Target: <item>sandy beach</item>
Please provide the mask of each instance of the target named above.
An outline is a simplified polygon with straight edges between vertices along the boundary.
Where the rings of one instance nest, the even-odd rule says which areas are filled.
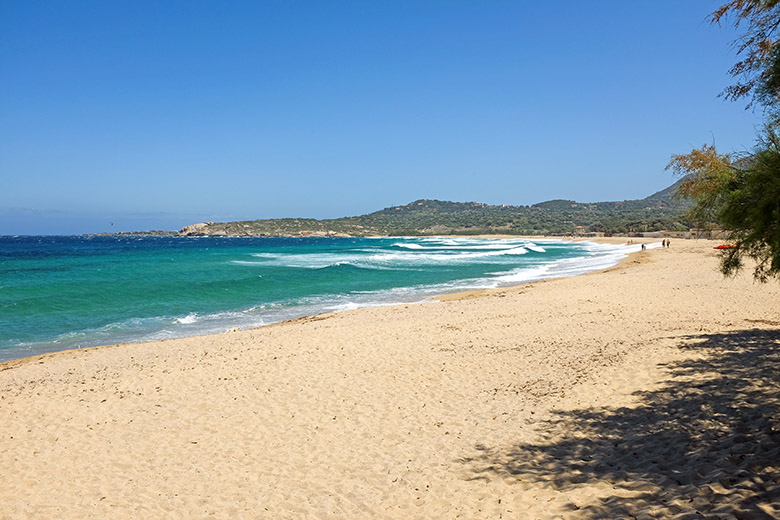
[[[749,272],[731,280],[718,273],[713,241],[672,240],[672,248],[645,250],[604,271],[503,289],[451,295],[423,304],[359,309],[219,335],[62,352],[0,364],[0,518],[468,518],[780,518],[780,283],[754,284]]]

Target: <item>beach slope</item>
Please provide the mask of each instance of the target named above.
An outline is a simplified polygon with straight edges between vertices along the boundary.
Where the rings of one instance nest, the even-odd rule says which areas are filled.
[[[0,363],[0,518],[613,518],[617,517],[672,518],[695,514],[727,517],[780,518],[780,285],[754,283],[748,274],[729,280],[719,275],[713,242],[675,240],[670,248],[638,252],[607,271],[504,289],[447,296],[437,302],[356,310],[311,317],[253,330],[209,336],[65,352]]]

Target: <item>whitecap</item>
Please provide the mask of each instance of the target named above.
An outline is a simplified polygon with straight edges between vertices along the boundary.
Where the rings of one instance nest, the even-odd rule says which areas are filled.
[[[174,321],[179,324],[191,324],[195,323],[198,319],[198,317],[197,313],[191,313],[186,316],[182,318],[178,318]]]
[[[524,246],[527,247],[529,250],[540,253],[545,253],[546,251],[544,248],[533,243],[528,243]]]

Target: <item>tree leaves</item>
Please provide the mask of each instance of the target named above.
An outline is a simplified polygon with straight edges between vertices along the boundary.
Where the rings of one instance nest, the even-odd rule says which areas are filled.
[[[780,60],[777,47],[777,32],[780,25],[780,0],[733,0],[719,8],[710,15],[711,23],[720,25],[731,18],[735,27],[746,26],[745,32],[733,42],[737,56],[744,56],[728,71],[731,76],[738,79],[738,82],[725,88],[721,96],[728,100],[734,101],[750,96],[749,107],[757,102],[769,108],[780,102]]]

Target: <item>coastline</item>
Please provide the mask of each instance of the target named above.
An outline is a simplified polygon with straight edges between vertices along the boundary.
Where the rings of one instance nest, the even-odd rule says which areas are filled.
[[[36,333],[32,330],[17,330],[13,321],[8,322],[6,338],[17,338],[16,346],[10,341],[0,342],[0,364],[7,361],[59,351],[217,334],[236,328],[246,330],[305,316],[327,313],[352,308],[418,303],[449,293],[493,287],[507,287],[547,278],[576,275],[591,270],[600,270],[618,261],[631,249],[622,247],[623,240],[590,240],[568,241],[553,237],[536,238],[510,237],[514,244],[537,240],[544,244],[553,243],[554,248],[585,248],[574,261],[541,260],[538,268],[508,268],[498,265],[490,272],[447,275],[443,278],[423,280],[418,276],[412,284],[402,275],[388,288],[374,290],[341,290],[334,286],[322,293],[321,297],[310,300],[292,297],[290,302],[278,304],[261,296],[232,302],[232,306],[216,306],[214,310],[203,304],[176,308],[150,315],[138,310],[139,314],[125,313],[117,320],[83,319],[74,315],[71,329],[50,330],[49,334]],[[330,264],[314,264],[310,267],[335,267],[343,265],[374,268],[372,257],[364,267],[361,258],[356,259],[348,255],[327,260]],[[434,252],[412,250],[419,247],[415,241],[409,248],[408,256],[400,262],[412,262],[418,252],[424,257],[439,254],[434,245]],[[496,249],[501,249],[502,236],[478,237],[480,245],[495,241]],[[237,250],[233,264],[254,265],[256,259],[242,256]],[[607,246],[600,256],[589,252],[597,242],[621,246]],[[103,292],[102,285],[86,284],[80,290],[98,294]],[[94,317],[110,315],[112,308],[105,308],[91,313]],[[168,303],[165,294],[154,300],[160,309]],[[46,315],[37,320],[40,330],[47,330]],[[245,292],[265,291],[251,282]],[[396,255],[391,252],[379,260],[380,266]],[[434,239],[447,241],[451,239],[462,240],[463,237],[442,236]],[[274,279],[261,269],[257,278]],[[415,239],[385,238],[383,243],[394,240],[403,242]],[[303,267],[309,266],[308,257],[302,257]],[[21,315],[18,323],[26,324],[26,316]],[[441,250],[456,249],[449,244]],[[168,275],[181,276],[177,271]],[[441,259],[435,256],[433,265]],[[544,248],[534,252],[546,253]],[[357,289],[367,288],[358,284]]]
[[[777,396],[770,396],[779,375],[761,370],[780,342],[777,284],[755,285],[747,274],[724,280],[710,241],[673,240],[672,248],[633,253],[616,266],[582,276],[554,279],[439,298],[436,303],[359,308],[225,334],[65,351],[0,364],[0,451],[6,470],[0,476],[0,498],[6,518],[123,518],[128,516],[305,517],[469,517],[594,518],[641,512],[656,517],[722,509],[768,511],[777,505],[778,482],[749,486],[773,467],[778,455]],[[745,368],[726,363],[739,352]],[[750,382],[734,393],[734,381]],[[750,467],[735,456],[748,453]]]
[[[15,358],[0,362],[0,371],[5,370],[7,365],[17,362],[39,361],[47,357],[63,353],[76,352],[94,349],[123,347],[129,345],[145,343],[156,343],[179,339],[200,338],[219,335],[219,333],[200,334],[153,340],[115,343],[57,350],[47,351],[19,358]],[[379,305],[370,305],[366,307],[390,307],[398,305],[414,305],[428,302],[449,301],[464,298],[470,298],[488,296],[491,292],[543,281],[544,280],[522,282],[504,287],[480,289],[472,289],[442,294],[424,298],[417,302],[391,303]],[[564,240],[560,237],[543,235],[476,235],[464,237],[466,238],[493,239],[499,240],[506,239],[533,239]],[[240,330],[252,330],[296,322],[322,316],[328,316],[342,312],[347,310],[339,310],[303,316],[270,323],[257,327],[252,327]],[[627,241],[629,237],[590,237],[573,239],[571,241],[594,242],[608,244],[622,244]],[[648,244],[658,241],[654,239],[632,238],[638,244],[643,243]],[[464,238],[463,235],[443,235],[439,238]],[[574,276],[580,276],[603,270],[602,268]],[[627,253],[626,258],[621,259],[620,263],[626,261],[633,253]],[[562,278],[568,276],[555,276],[548,279]],[[226,329],[225,332],[235,332],[235,329]]]

